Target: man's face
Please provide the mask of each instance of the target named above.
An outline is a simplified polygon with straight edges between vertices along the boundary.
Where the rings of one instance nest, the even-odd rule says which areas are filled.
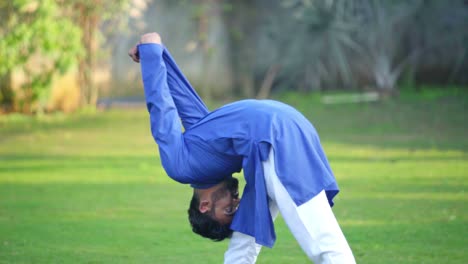
[[[238,208],[240,202],[238,188],[238,180],[235,178],[231,178],[226,180],[222,186],[211,195],[212,203],[213,201],[212,213],[212,217],[217,221],[222,224],[230,224],[234,215]]]

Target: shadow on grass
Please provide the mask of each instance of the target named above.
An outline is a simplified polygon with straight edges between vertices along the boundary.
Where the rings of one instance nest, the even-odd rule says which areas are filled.
[[[104,169],[110,166],[112,169],[127,168],[137,168],[145,164],[152,167],[161,167],[159,157],[155,155],[137,156],[132,155],[106,156],[65,155],[9,155],[7,156],[0,156],[0,160],[2,163],[0,166],[0,172],[13,172],[17,171],[28,172],[34,172],[49,171],[67,169]]]
[[[155,155],[144,155],[140,156],[130,155],[108,156],[60,155],[14,155],[0,156],[0,173],[11,173],[22,172],[26,173],[49,172],[60,170],[70,170],[77,169],[82,170],[86,169],[95,170],[110,168],[115,170],[122,169],[133,169],[138,170],[145,166],[151,169],[161,169],[161,164],[159,158]],[[402,162],[426,162],[437,161],[442,162],[446,161],[455,162],[468,162],[468,155],[464,154],[453,156],[442,155],[418,156],[394,156],[388,157],[370,156],[360,157],[333,155],[328,155],[328,159],[333,163],[347,162],[348,163],[372,163],[376,162],[381,163],[388,163],[392,164]]]

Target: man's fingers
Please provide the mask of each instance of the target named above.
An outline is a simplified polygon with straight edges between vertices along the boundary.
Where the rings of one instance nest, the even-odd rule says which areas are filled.
[[[162,44],[161,38],[159,34],[154,32],[152,33],[148,33],[143,35],[141,38],[140,42],[143,43],[151,43]]]
[[[140,62],[140,60],[138,52],[138,44],[149,43],[163,44],[162,43],[161,38],[159,34],[154,32],[153,33],[149,33],[142,35],[140,41],[137,45],[133,47],[129,50],[128,54],[132,59],[134,61],[138,63]]]
[[[138,63],[139,63],[140,60],[139,59],[138,49],[137,46],[132,47],[129,51],[128,54],[132,59],[134,61]]]

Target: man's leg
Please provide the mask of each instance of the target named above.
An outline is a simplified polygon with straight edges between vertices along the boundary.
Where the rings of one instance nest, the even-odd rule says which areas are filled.
[[[251,236],[243,234],[239,232],[233,232],[232,238],[231,238],[228,249],[225,253],[224,258],[224,264],[248,264],[255,263],[258,255],[261,249],[261,245],[255,243],[255,238]]]
[[[228,249],[224,256],[224,264],[251,264],[255,263],[258,255],[261,249],[261,245],[255,243],[255,239],[254,237],[237,232],[234,232],[230,241]],[[269,207],[270,213],[274,221],[278,214],[278,208],[275,202],[270,201]]]
[[[263,162],[263,166],[267,191],[269,196],[278,206],[279,210],[290,230],[308,257],[317,264],[341,263],[355,263],[354,257],[348,244],[329,205],[325,192],[323,191],[313,198],[298,208],[278,178],[275,169],[273,148],[270,152],[268,160]]]

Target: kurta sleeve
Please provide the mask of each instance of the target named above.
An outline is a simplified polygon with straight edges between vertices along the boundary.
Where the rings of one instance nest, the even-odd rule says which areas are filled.
[[[165,63],[167,71],[167,81],[171,94],[184,127],[187,130],[201,119],[207,115],[209,111],[205,104],[178,67],[175,61],[167,49],[165,47],[162,55]]]
[[[159,147],[161,162],[167,173],[173,179],[182,183],[190,183],[190,178],[187,177],[189,169],[187,148],[185,144],[180,121],[177,110],[167,84],[167,71],[166,66],[162,58],[163,50],[163,46],[156,44],[142,44],[138,46],[140,57],[141,69],[147,108],[150,115],[151,129],[152,135]]]

